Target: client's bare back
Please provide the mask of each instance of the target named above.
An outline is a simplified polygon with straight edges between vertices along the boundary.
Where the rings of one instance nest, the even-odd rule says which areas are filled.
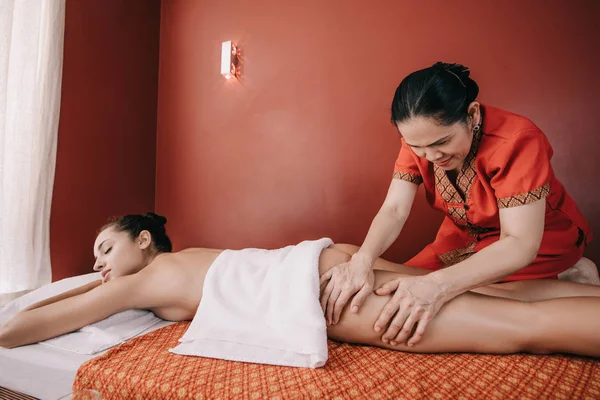
[[[154,306],[150,309],[158,316],[167,320],[176,321],[191,320],[194,316],[202,297],[202,290],[207,272],[222,250],[199,248],[190,248],[174,253],[165,253],[155,259],[153,263],[139,273],[140,279],[152,281],[155,295]]]

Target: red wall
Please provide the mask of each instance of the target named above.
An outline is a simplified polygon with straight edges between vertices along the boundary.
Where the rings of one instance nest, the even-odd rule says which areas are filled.
[[[418,2],[398,1],[372,2],[354,1],[338,2],[226,1],[190,1],[164,0],[161,15],[156,194],[156,210],[169,218],[168,228],[176,246],[273,247],[327,235],[336,241],[360,244],[385,195],[400,141],[389,121],[389,109],[394,90],[404,75],[439,60],[459,62],[469,66],[481,88],[481,101],[528,116],[546,132],[555,148],[554,168],[591,223],[593,229],[600,235],[599,186],[596,176],[600,170],[597,99],[600,88],[598,51],[600,2],[524,2],[452,2]],[[397,260],[406,260],[434,237],[441,217],[428,209],[421,192],[405,230],[387,256]],[[244,57],[244,82],[227,81],[219,75],[221,41],[239,41]],[[587,251],[600,262],[600,236]]]
[[[97,230],[109,216],[154,209],[156,144],[156,121],[160,12],[160,0],[129,1],[115,0],[89,1],[68,0],[66,4],[66,19],[64,49],[63,84],[55,181],[51,214],[51,258],[54,280],[91,271],[93,264],[92,244]]]

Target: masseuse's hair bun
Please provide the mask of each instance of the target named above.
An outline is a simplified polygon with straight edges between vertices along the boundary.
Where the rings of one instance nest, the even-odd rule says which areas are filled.
[[[478,96],[479,88],[476,82],[471,78],[469,69],[463,65],[454,63],[435,62],[432,66],[412,73],[405,77],[397,88],[392,103],[391,121],[396,125],[416,117],[434,118],[442,125],[448,126],[458,122],[466,122],[468,118],[468,107]]]

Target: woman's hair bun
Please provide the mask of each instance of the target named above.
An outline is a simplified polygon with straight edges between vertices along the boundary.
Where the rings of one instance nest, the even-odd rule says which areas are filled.
[[[142,215],[142,217],[148,220],[152,225],[157,226],[163,226],[167,223],[167,218],[163,216],[156,214],[152,212],[150,212]]]

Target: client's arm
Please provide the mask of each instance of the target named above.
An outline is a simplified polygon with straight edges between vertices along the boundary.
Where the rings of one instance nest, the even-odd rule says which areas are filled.
[[[41,307],[57,302],[61,300],[82,294],[87,292],[99,286],[102,282],[101,280],[97,280],[81,286],[59,294],[57,295],[33,304],[25,308],[21,312],[32,310]]]
[[[82,327],[101,320],[111,315],[128,309],[149,307],[151,300],[152,292],[144,289],[142,285],[146,274],[138,273],[133,275],[122,277],[116,279],[77,294],[72,293],[68,297],[66,292],[61,299],[56,299],[45,304],[38,304],[31,309],[22,311],[13,318],[0,327],[0,347],[10,348],[38,342],[76,330]],[[75,290],[83,289],[86,285]]]

